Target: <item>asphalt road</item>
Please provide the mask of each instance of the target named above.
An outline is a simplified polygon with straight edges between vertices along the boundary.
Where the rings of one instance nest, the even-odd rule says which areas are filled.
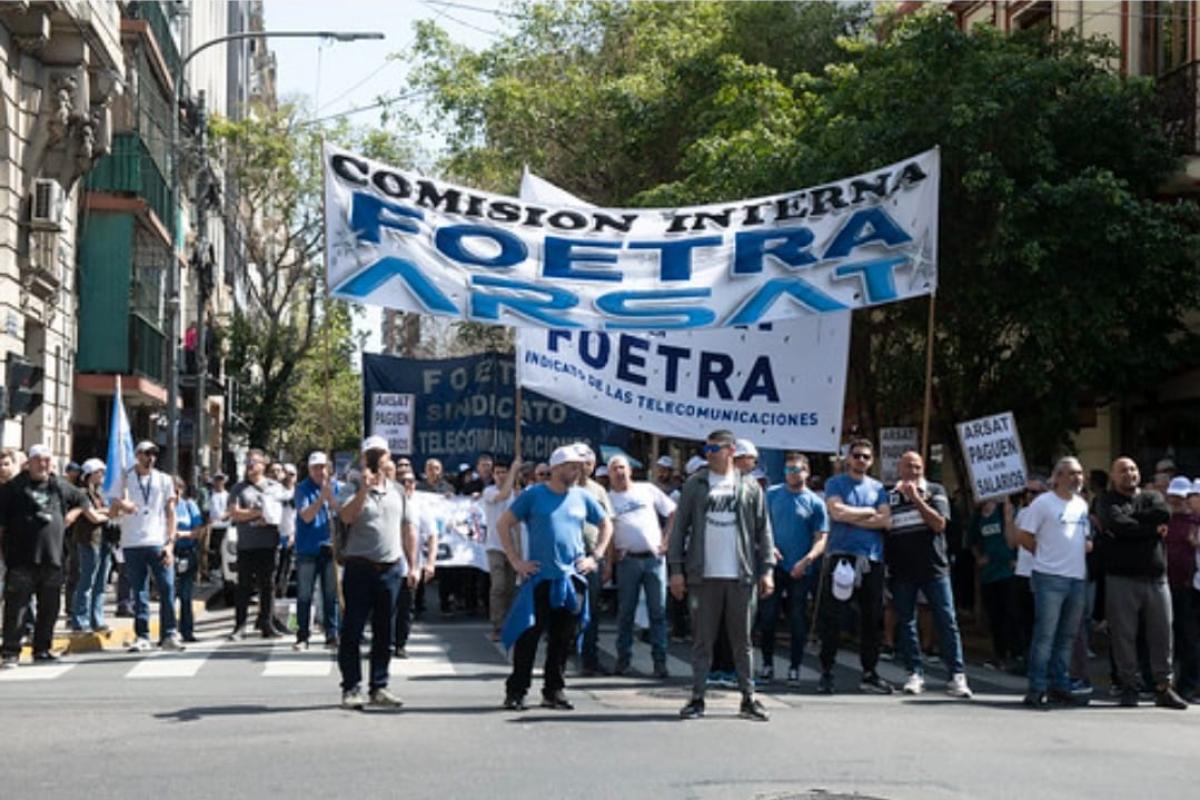
[[[498,798],[788,798],[858,793],[871,798],[1182,798],[1196,795],[1195,758],[1200,749],[1200,708],[1176,713],[1150,707],[1118,709],[1105,696],[1086,709],[1033,712],[1020,706],[1021,680],[971,667],[975,699],[961,702],[942,695],[940,676],[931,673],[928,693],[919,697],[859,695],[855,654],[843,652],[836,676],[844,692],[829,698],[814,695],[815,675],[808,660],[800,689],[770,686],[759,693],[774,717],[768,724],[737,719],[737,692],[710,692],[708,718],[684,722],[676,715],[687,694],[686,646],[672,645],[670,681],[652,681],[646,644],[636,644],[635,678],[568,678],[575,712],[500,711],[507,660],[479,620],[418,624],[407,661],[393,660],[393,687],[406,702],[402,710],[341,711],[336,665],[322,649],[295,655],[287,641],[224,643],[228,612],[206,615],[198,629],[203,642],[182,654],[99,653],[75,656],[61,666],[27,666],[0,674],[2,798],[271,797],[293,792],[313,797]],[[880,672],[895,681],[904,677],[896,666],[883,664]],[[614,631],[606,627],[601,642],[611,659]]]

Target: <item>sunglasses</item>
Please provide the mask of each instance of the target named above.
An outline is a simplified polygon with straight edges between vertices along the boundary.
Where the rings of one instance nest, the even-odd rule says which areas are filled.
[[[797,474],[809,471],[807,467],[798,466],[785,466],[785,474]]]
[[[721,450],[731,447],[727,444],[707,444],[702,448],[702,453],[707,456],[721,451]]]
[[[872,459],[872,455],[869,453],[860,452],[850,453],[850,458],[857,460],[869,461]]]

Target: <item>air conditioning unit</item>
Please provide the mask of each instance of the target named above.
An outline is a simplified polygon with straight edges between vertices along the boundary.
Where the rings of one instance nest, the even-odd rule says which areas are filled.
[[[35,179],[30,199],[30,223],[31,227],[38,230],[61,231],[63,226],[64,196],[62,187],[57,180],[46,178]]]

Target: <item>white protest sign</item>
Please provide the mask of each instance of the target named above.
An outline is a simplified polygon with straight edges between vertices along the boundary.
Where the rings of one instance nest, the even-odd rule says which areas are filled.
[[[905,452],[918,450],[919,436],[917,428],[913,427],[885,427],[880,429],[879,457],[880,471],[880,479],[888,484],[898,481],[898,466],[900,458]]]
[[[967,464],[973,495],[978,502],[1009,495],[1024,488],[1027,478],[1027,470],[1019,435],[1011,411],[957,424],[957,429],[965,460]]]
[[[447,497],[430,493],[421,493],[422,510],[432,519],[438,538],[437,567],[471,567],[488,572],[487,555],[483,544],[479,539],[481,534],[480,527],[483,516],[478,502],[469,497]]]
[[[519,384],[595,416],[653,433],[694,438],[713,428],[725,428],[764,447],[800,449],[815,452],[835,452],[840,436],[850,338],[851,312],[815,315],[748,328],[617,333],[523,328],[516,335],[516,355]],[[591,208],[585,201],[526,171],[520,190],[521,200]]]
[[[937,283],[937,229],[940,158],[936,148],[843,180],[780,194],[694,207],[617,209],[538,202],[496,195],[409,172],[327,145],[324,151],[327,286],[334,297],[430,315],[515,326],[624,331],[736,327],[848,311],[933,293]]]
[[[375,393],[372,397],[371,430],[369,435],[378,435],[388,440],[390,453],[401,454],[409,454],[413,452],[414,407],[415,396],[410,393]]]

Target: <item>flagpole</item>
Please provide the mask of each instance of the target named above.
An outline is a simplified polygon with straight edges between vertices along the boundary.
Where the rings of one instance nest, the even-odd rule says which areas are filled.
[[[521,431],[522,411],[522,390],[518,379],[515,388],[514,415],[515,419],[514,459],[519,459],[521,452],[521,441],[522,435]]]
[[[922,422],[922,430],[920,443],[922,459],[927,460],[929,449],[929,434],[931,421],[932,401],[932,386],[935,320],[935,307],[936,293],[931,293],[929,301],[926,352],[924,404]]]

